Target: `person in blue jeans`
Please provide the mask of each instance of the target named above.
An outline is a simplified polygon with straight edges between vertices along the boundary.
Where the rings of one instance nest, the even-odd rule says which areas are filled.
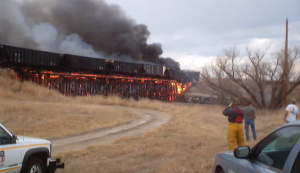
[[[255,140],[257,139],[255,127],[256,110],[255,109],[253,106],[252,102],[247,102],[247,106],[242,109],[243,114],[244,116],[245,128],[246,140],[248,141],[250,140],[249,135],[249,126],[251,127],[253,139]]]

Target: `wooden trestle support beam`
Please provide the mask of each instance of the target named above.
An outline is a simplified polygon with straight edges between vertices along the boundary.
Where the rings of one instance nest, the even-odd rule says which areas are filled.
[[[29,71],[25,72],[17,72],[17,78],[23,81],[31,81],[36,84],[46,87],[50,89],[55,90],[64,95],[69,96],[76,96],[99,95],[107,96],[111,95],[115,95],[119,96],[123,98],[133,98],[137,99],[142,98],[156,99],[159,100],[172,101],[176,100],[177,93],[178,87],[175,80],[158,79],[135,77],[131,77],[111,75],[80,74],[72,73],[60,73],[44,72]]]

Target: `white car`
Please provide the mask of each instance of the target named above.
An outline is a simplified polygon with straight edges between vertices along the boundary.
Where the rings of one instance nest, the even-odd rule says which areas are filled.
[[[246,146],[244,147],[239,147],[232,151],[220,153],[215,156],[214,165],[210,173],[300,173],[300,119],[298,121],[287,123],[277,128],[271,133],[252,148]]]
[[[17,136],[11,133],[0,123],[0,172],[11,173],[51,173],[55,172],[56,168],[64,168],[64,163],[61,163],[59,159],[54,160],[50,158],[51,156],[51,142],[47,140],[41,139],[22,136]]]

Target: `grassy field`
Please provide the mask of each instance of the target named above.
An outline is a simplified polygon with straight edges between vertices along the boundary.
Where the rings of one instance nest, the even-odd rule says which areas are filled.
[[[0,108],[1,117],[0,118],[1,122],[11,130],[14,129],[15,133],[46,138],[48,139],[59,138],[102,128],[106,128],[127,122],[137,117],[110,105],[118,105],[159,110],[174,115],[172,121],[160,127],[138,136],[125,138],[116,141],[109,145],[90,147],[85,150],[77,152],[62,153],[59,155],[66,164],[66,168],[57,172],[75,173],[80,172],[123,173],[133,172],[134,173],[185,173],[205,173],[209,172],[213,161],[213,157],[217,152],[227,151],[226,132],[228,123],[226,117],[222,116],[223,107],[208,105],[202,105],[171,103],[147,100],[135,101],[116,98],[90,97],[64,97],[54,92],[29,83],[21,84],[21,83],[10,79],[2,72],[0,76],[0,104],[5,105]],[[258,139],[262,139],[274,128],[284,123],[283,118],[284,110],[280,110],[273,112],[258,109],[256,122]],[[250,141],[248,145],[253,146],[256,141]],[[27,124],[25,128],[23,124]]]
[[[111,127],[129,122],[137,118],[135,117],[137,116],[123,109],[102,104],[97,104],[93,98],[88,99],[86,98],[66,97],[59,94],[58,93],[33,84],[29,82],[24,83],[11,79],[5,71],[0,71],[0,115],[0,122],[6,126],[10,130],[17,134],[50,139],[60,138],[90,131]],[[113,102],[117,102],[115,98],[108,98]]]

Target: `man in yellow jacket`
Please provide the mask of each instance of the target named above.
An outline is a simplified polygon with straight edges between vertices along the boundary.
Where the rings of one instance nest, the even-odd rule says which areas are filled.
[[[244,134],[243,125],[243,116],[242,109],[238,106],[240,106],[240,101],[238,98],[234,98],[231,104],[223,111],[223,115],[227,116],[229,122],[227,134],[227,138],[229,149],[229,150],[233,150],[238,146],[245,146]]]

